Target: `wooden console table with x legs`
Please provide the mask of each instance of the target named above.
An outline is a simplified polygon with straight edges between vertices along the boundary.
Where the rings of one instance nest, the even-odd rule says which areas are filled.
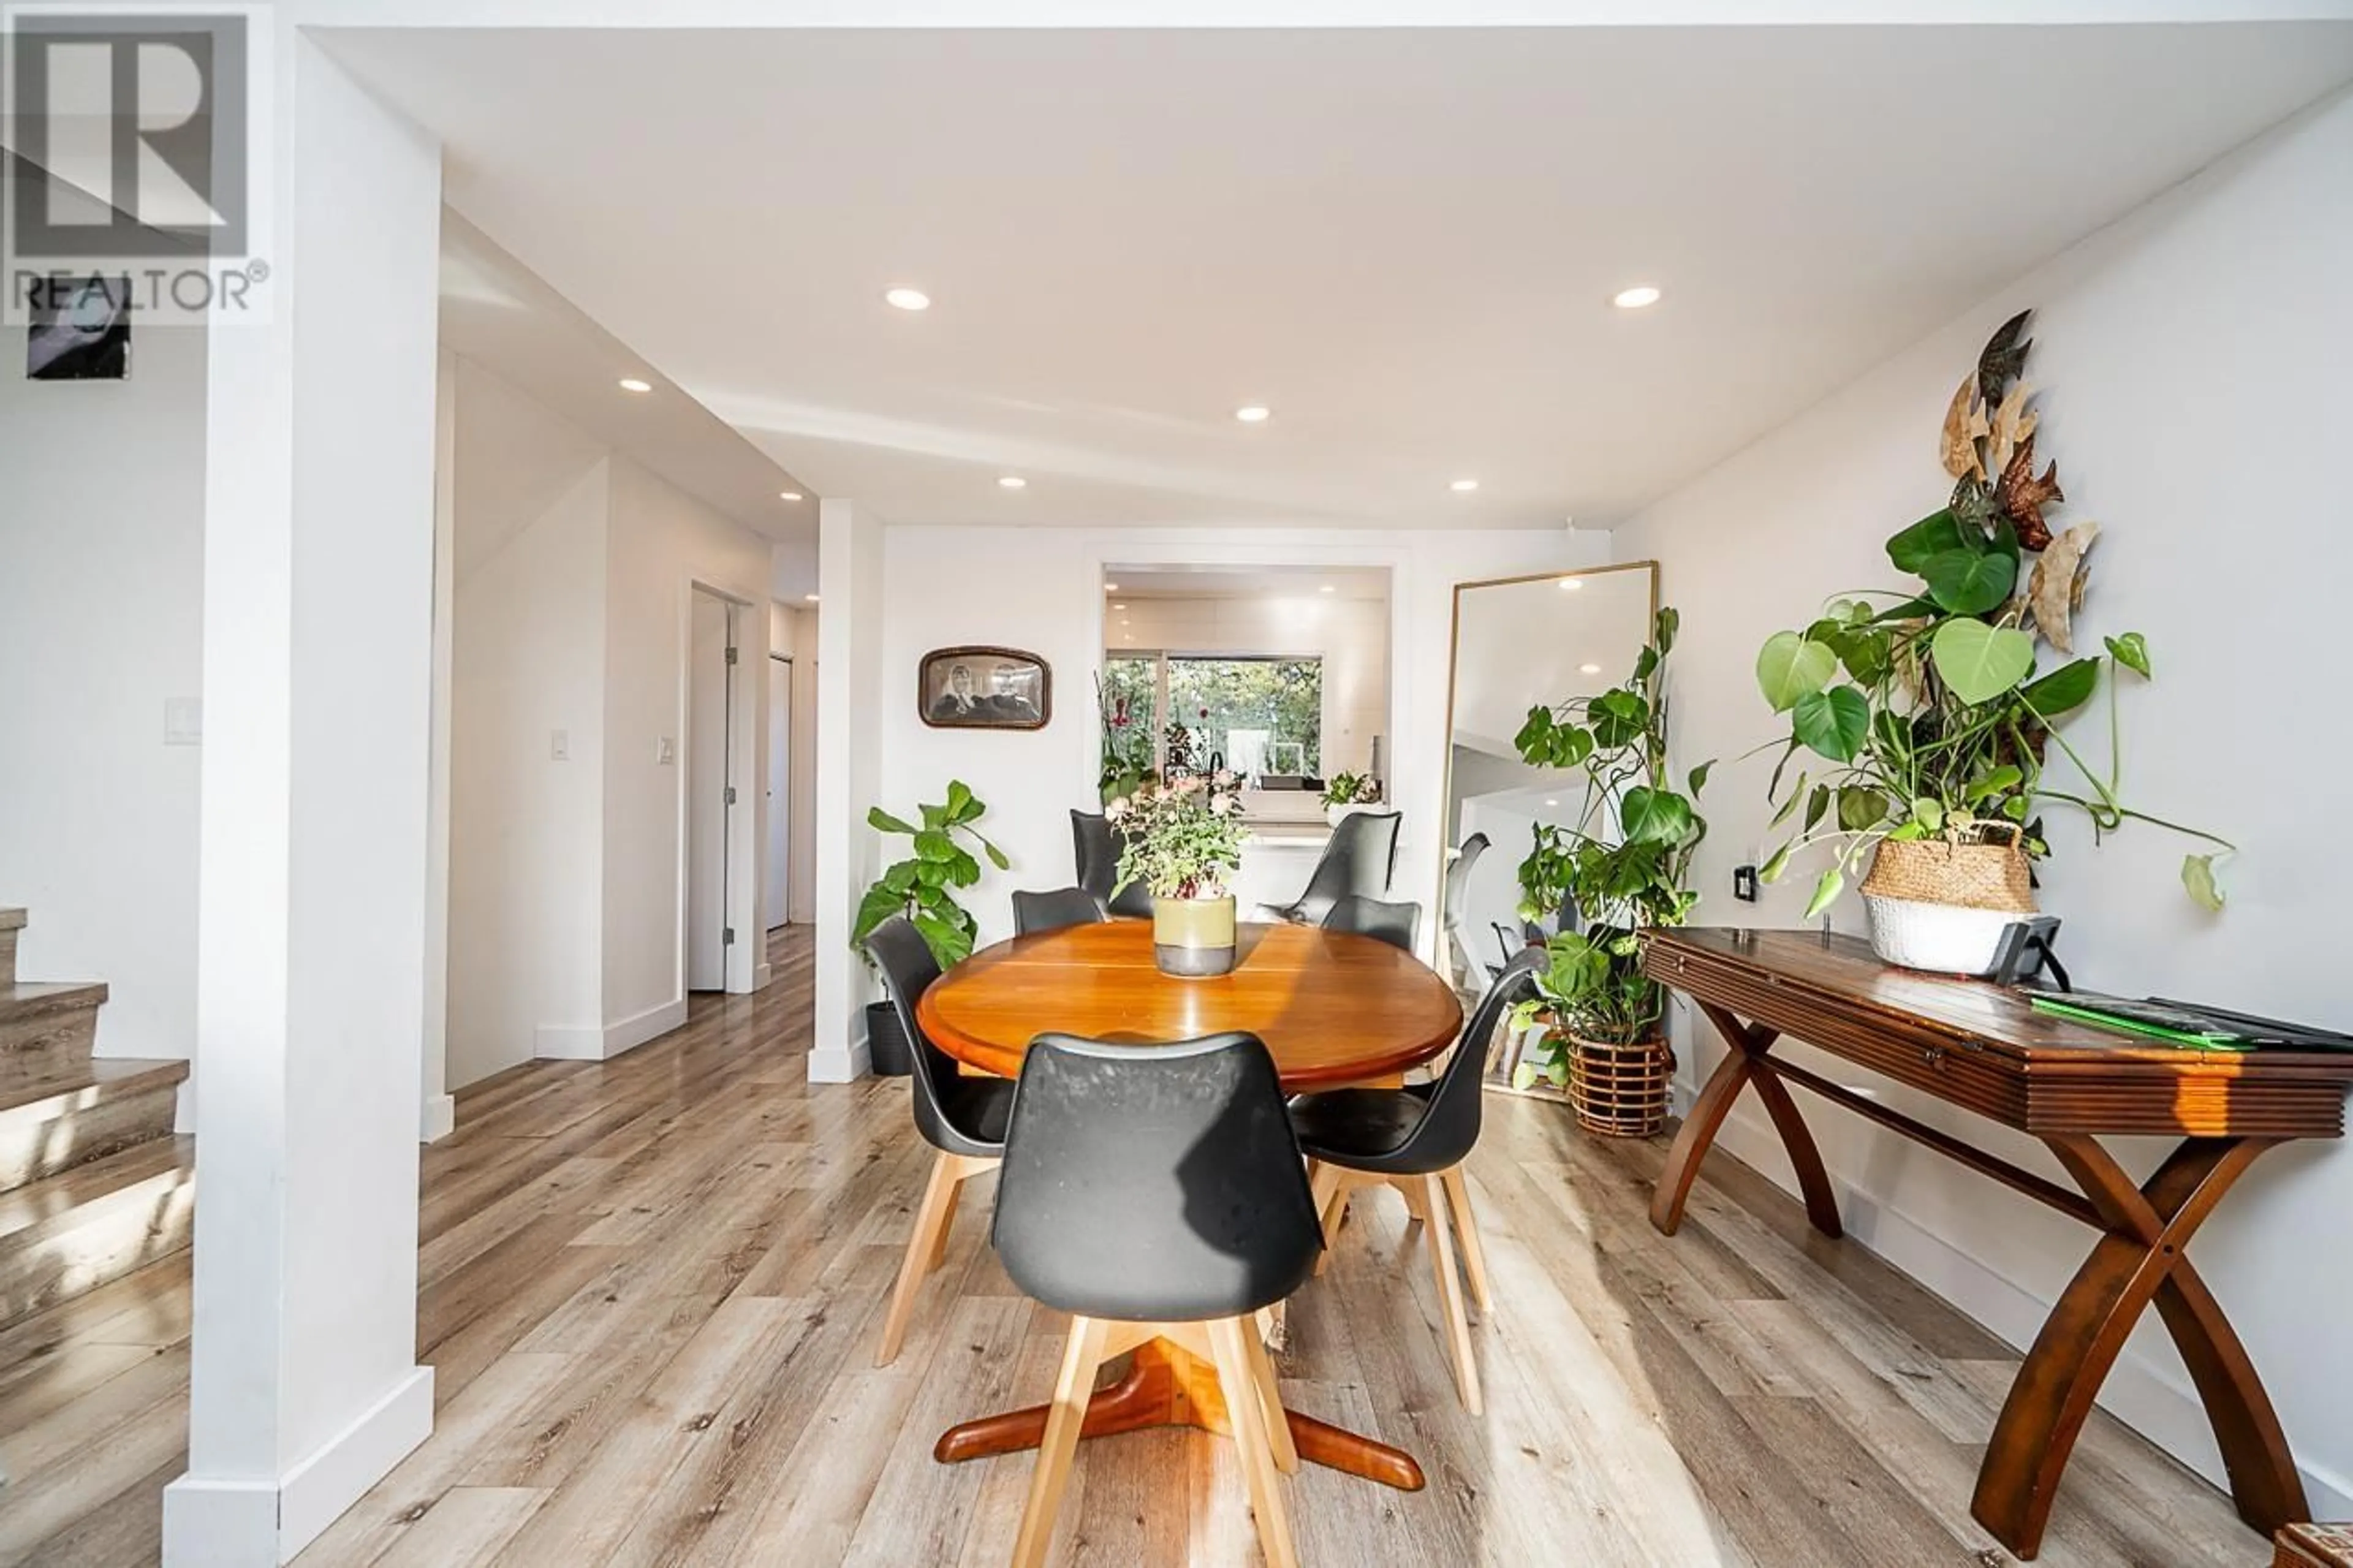
[[[1671,1148],[1651,1207],[1653,1226],[1672,1236],[1704,1156],[1740,1092],[1754,1088],[1791,1158],[1811,1224],[1828,1237],[1841,1235],[1836,1198],[1789,1085],[1839,1104],[2078,1219],[2101,1233],[2024,1359],[1990,1436],[1971,1512],[2018,1557],[2034,1557],[2073,1443],[2127,1334],[2152,1301],[2182,1355],[2216,1434],[2241,1517],[2268,1538],[2282,1524],[2309,1518],[2303,1488],[2275,1413],[2245,1349],[2186,1252],[2194,1233],[2257,1157],[2289,1139],[2341,1137],[2353,1055],[2266,1051],[2240,1055],[2151,1046],[2036,1013],[2017,992],[1980,982],[1945,978],[1886,966],[1858,939],[1806,932],[1697,928],[1659,932],[1644,949],[1644,973],[1694,1001],[1733,1047],[1701,1090]],[[2081,1194],[1769,1052],[1785,1035],[2043,1142]],[[2135,1184],[2101,1138],[2173,1134],[2182,1141],[2147,1182]]]

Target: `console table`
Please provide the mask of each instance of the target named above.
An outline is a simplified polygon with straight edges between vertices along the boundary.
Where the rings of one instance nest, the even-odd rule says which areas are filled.
[[[2037,1013],[2015,992],[1982,982],[1939,977],[1883,964],[1859,939],[1810,932],[1697,928],[1657,932],[1643,950],[1644,973],[1694,1001],[1732,1047],[1700,1092],[1670,1150],[1651,1208],[1652,1225],[1672,1236],[1704,1157],[1741,1091],[1754,1089],[1787,1147],[1812,1226],[1831,1237],[1842,1233],[1829,1178],[1788,1086],[1799,1086],[2085,1223],[2100,1234],[2025,1357],[1998,1419],[1978,1479],[1971,1513],[2021,1559],[2036,1555],[2061,1476],[2098,1391],[2135,1322],[2153,1301],[2187,1364],[2218,1439],[2241,1517],[2265,1534],[2309,1516],[2305,1494],[2276,1415],[2247,1352],[2185,1250],[2193,1234],[2256,1158],[2288,1139],[2341,1137],[2353,1055],[2265,1051],[2237,1055],[2154,1046]],[[2044,1142],[2081,1194],[1769,1052],[1785,1035]],[[2146,1183],[2135,1184],[2100,1139],[2172,1134],[2181,1141]]]

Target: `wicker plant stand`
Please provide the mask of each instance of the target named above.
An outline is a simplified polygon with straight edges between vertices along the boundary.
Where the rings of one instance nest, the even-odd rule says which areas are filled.
[[[1668,1119],[1674,1056],[1663,1037],[1634,1045],[1611,1045],[1578,1039],[1572,1049],[1567,1098],[1581,1127],[1600,1136],[1639,1138],[1651,1137],[1662,1130]]]

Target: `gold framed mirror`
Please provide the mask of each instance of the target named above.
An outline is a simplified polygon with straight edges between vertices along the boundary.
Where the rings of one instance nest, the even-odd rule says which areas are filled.
[[[1651,632],[1660,598],[1658,563],[1644,561],[1578,570],[1455,584],[1451,638],[1440,909],[1440,963],[1471,1008],[1519,946],[1557,931],[1560,911],[1524,910],[1518,870],[1534,847],[1538,824],[1573,822],[1585,794],[1578,773],[1523,763],[1514,741],[1531,708],[1600,692],[1627,679]],[[1508,1078],[1509,1063],[1491,1066]]]

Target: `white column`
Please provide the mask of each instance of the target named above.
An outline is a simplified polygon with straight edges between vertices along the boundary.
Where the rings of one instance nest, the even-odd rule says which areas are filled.
[[[200,837],[197,1200],[189,1470],[165,1492],[164,1553],[168,1564],[275,1564],[290,1558],[431,1430],[431,1371],[415,1364],[417,1125],[424,994],[439,155],[433,139],[378,104],[290,26],[280,30],[259,169],[274,195],[274,223],[255,246],[272,268],[273,319],[215,330],[210,366],[204,599],[206,732]]]
[[[815,1037],[807,1070],[812,1082],[849,1082],[867,1073],[870,1060],[862,1007],[876,994],[862,960],[846,945],[858,904],[880,868],[874,834],[864,824],[880,785],[880,704],[885,697],[881,646],[883,571],[881,521],[860,511],[852,500],[827,499],[819,508],[819,627],[818,658],[818,701]]]
[[[454,634],[455,470],[458,377],[456,355],[442,350],[437,358],[434,481],[432,629],[423,1036],[419,1141],[432,1143],[454,1131],[454,1100],[447,1089],[447,1047],[452,695]]]

